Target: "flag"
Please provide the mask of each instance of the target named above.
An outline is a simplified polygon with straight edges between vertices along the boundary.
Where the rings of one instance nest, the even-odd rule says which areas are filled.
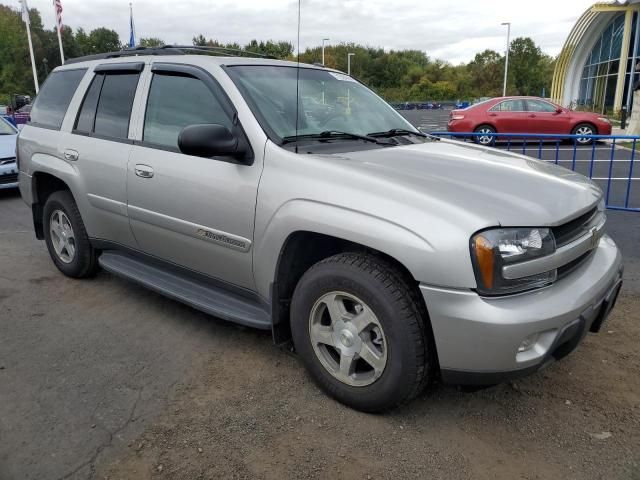
[[[61,31],[63,26],[62,19],[62,14],[63,10],[61,2],[61,0],[53,0],[54,6],[55,7],[56,21],[57,27],[59,32]]]
[[[28,9],[27,0],[20,0],[21,6],[21,12],[22,20],[23,20],[25,24],[30,25],[30,22]]]
[[[132,11],[132,5],[130,2],[130,31],[129,48],[135,48],[135,28]]]

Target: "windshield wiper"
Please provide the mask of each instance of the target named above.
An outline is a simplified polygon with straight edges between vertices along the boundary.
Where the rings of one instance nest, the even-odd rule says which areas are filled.
[[[398,136],[409,135],[413,135],[421,137],[428,138],[426,137],[437,138],[430,135],[428,135],[419,131],[414,131],[406,129],[400,128],[394,128],[387,131],[377,132],[366,134],[370,137],[386,138]]]
[[[362,135],[354,133],[332,130],[329,130],[318,133],[284,137],[282,143],[283,144],[295,142],[302,139],[321,139],[342,138],[357,139],[381,145],[391,145],[387,142],[383,142],[369,135]]]

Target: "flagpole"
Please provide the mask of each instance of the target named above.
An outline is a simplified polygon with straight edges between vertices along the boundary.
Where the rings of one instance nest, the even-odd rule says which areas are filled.
[[[56,0],[53,0],[54,12],[56,16],[56,23],[57,35],[59,43],[59,47],[61,60],[61,64],[64,65],[65,61],[62,42],[61,35],[61,22],[58,22],[58,13],[56,5]]]
[[[35,90],[36,96],[39,92],[39,86],[36,68],[34,55],[32,42],[30,28],[30,22],[29,18],[28,7],[25,2],[22,7],[23,9],[23,20],[26,25],[30,55]]]

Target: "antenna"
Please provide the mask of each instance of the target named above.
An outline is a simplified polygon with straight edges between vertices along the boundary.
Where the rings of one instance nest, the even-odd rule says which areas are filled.
[[[300,35],[301,13],[301,0],[298,0],[298,14],[297,37],[297,57],[296,80],[296,106],[295,113],[296,111],[295,126],[295,134],[296,140],[298,136],[299,118],[299,87],[300,65]],[[296,141],[295,148],[295,152],[298,153],[298,144]]]

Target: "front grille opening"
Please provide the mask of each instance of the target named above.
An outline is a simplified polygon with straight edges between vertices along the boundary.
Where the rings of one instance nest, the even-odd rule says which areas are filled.
[[[14,174],[9,174],[0,176],[0,185],[14,183],[18,181],[18,174],[16,173]]]
[[[598,210],[596,206],[584,214],[564,224],[557,227],[552,227],[552,231],[556,242],[556,246],[559,247],[567,244],[585,234],[589,227],[597,223],[601,215],[598,214]]]

